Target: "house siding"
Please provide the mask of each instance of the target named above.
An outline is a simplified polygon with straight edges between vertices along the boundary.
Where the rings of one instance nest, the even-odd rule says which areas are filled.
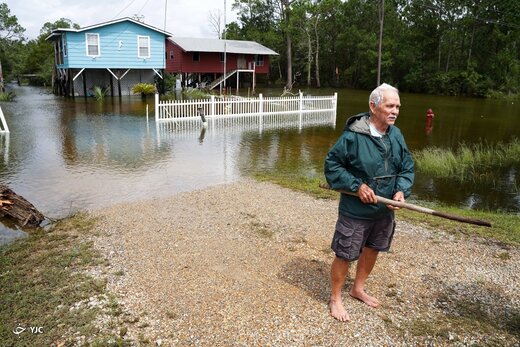
[[[223,73],[223,62],[220,61],[220,53],[210,52],[199,52],[200,57],[199,61],[193,61],[193,52],[185,52],[177,45],[168,40],[166,43],[167,60],[166,61],[166,71],[170,73]],[[226,53],[226,71],[237,70],[237,62],[239,54],[231,53]],[[264,66],[256,66],[256,73],[261,73],[265,74],[269,73],[269,56],[264,54]],[[254,55],[244,55],[246,62],[246,69],[250,63],[255,61]],[[170,58],[170,53],[173,49],[174,55],[173,59]]]
[[[126,21],[92,29],[87,31],[66,33],[67,47],[67,54],[64,58],[64,63],[56,66],[60,68],[89,68],[152,69],[150,68],[163,69],[165,66],[165,44],[164,35],[151,29]],[[86,47],[86,33],[94,33],[99,34],[100,55],[96,57],[87,56]],[[150,58],[138,58],[138,36],[150,36]]]

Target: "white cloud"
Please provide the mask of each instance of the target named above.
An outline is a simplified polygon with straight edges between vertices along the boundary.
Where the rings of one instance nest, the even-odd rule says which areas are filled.
[[[39,31],[46,22],[54,22],[61,18],[69,19],[82,27],[96,24],[124,17],[131,17],[137,14],[144,16],[144,23],[164,30],[165,23],[165,8],[167,13],[166,18],[166,30],[175,36],[186,37],[216,37],[209,23],[210,12],[218,10],[223,11],[225,1],[227,6],[226,20],[227,24],[236,20],[236,13],[230,10],[233,0],[130,0],[115,2],[92,0],[10,0],[4,0],[10,10],[10,14],[16,16],[20,25],[26,29],[25,36],[33,40],[39,35]]]

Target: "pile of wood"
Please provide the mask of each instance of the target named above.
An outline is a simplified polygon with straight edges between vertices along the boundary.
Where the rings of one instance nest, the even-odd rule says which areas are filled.
[[[24,198],[14,192],[5,185],[0,185],[0,217],[10,217],[15,219],[20,222],[22,226],[37,226],[45,219],[44,215],[37,210],[33,205]]]

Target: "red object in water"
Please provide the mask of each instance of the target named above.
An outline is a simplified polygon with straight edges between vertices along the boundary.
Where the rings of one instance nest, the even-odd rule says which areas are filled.
[[[426,118],[426,132],[428,135],[432,132],[433,126],[433,122],[434,114],[431,108],[430,107],[427,111]]]

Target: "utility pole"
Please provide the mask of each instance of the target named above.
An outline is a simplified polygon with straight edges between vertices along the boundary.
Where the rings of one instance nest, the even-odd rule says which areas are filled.
[[[227,9],[226,4],[226,0],[224,0],[224,24],[223,28],[224,32],[223,36],[224,40],[224,78],[223,83],[224,89],[224,93],[226,93],[226,83],[227,77],[226,79],[227,67],[227,54],[226,31],[226,15]]]
[[[377,79],[377,86],[381,85],[380,81],[381,77],[381,65],[382,45],[383,32],[384,22],[384,0],[380,0],[379,16],[380,24],[379,42],[378,57]]]
[[[5,92],[3,76],[1,61],[0,59],[0,93],[4,93]]]

